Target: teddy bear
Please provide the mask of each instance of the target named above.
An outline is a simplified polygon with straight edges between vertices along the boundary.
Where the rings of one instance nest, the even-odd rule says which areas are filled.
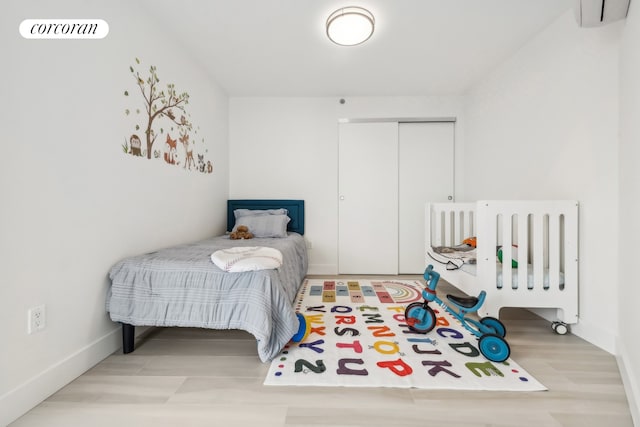
[[[243,225],[238,225],[235,231],[231,232],[230,234],[230,238],[235,240],[238,239],[250,239],[254,237],[252,233],[250,232],[249,231],[247,226]]]

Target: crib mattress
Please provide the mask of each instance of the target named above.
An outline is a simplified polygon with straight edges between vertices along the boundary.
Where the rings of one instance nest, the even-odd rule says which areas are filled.
[[[529,289],[533,289],[535,285],[533,270],[533,267],[530,263],[527,267],[527,285]],[[503,273],[502,275],[503,266],[501,263],[497,263],[496,268],[497,277],[496,281],[496,285],[499,289],[503,287]],[[464,272],[477,276],[477,264],[472,264],[464,263],[460,268]],[[511,288],[518,289],[518,269],[513,268]],[[550,285],[550,278],[549,269],[544,269],[543,287],[547,289]],[[559,274],[559,284],[564,286],[564,275],[561,271]]]
[[[429,256],[434,260],[444,265],[449,270],[454,270],[459,269],[474,276],[477,276],[476,250],[458,250],[458,248],[440,248],[432,248],[429,252]],[[502,288],[503,284],[502,263],[496,261],[496,284],[497,288]],[[527,267],[527,287],[532,290],[535,284],[533,267],[530,263]],[[512,274],[512,289],[518,289],[518,269],[514,268]],[[543,288],[548,288],[550,285],[549,269],[544,269]],[[564,285],[564,275],[561,271],[559,274],[559,285]]]

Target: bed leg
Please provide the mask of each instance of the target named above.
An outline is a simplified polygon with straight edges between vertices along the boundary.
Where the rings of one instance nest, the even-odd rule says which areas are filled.
[[[123,323],[122,326],[123,348],[123,353],[126,354],[133,352],[134,350],[135,326]]]

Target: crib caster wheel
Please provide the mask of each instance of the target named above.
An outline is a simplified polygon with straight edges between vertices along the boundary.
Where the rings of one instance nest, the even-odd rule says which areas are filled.
[[[556,334],[561,335],[565,335],[568,331],[568,325],[563,322],[562,322],[557,321],[552,323],[552,328],[555,332]]]

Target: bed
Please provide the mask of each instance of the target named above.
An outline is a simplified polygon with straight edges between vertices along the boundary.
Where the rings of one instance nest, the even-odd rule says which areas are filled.
[[[426,264],[433,264],[442,278],[468,295],[475,296],[483,289],[487,294],[486,301],[478,312],[479,316],[490,316],[498,318],[500,309],[504,307],[516,307],[536,309],[555,309],[554,330],[556,324],[573,324],[578,322],[578,202],[571,200],[564,201],[480,201],[473,203],[428,203],[425,208],[425,224]],[[476,238],[476,248],[473,241],[472,237]]]
[[[299,323],[292,305],[296,294],[307,272],[308,263],[306,245],[304,239],[304,200],[227,200],[227,234],[200,241],[171,247],[121,260],[110,269],[111,285],[108,292],[106,307],[111,319],[122,324],[124,354],[134,351],[134,326],[191,327],[214,329],[241,329],[250,333],[256,338],[259,359],[265,362],[272,360],[297,331]],[[270,248],[281,254],[281,266],[277,268],[257,268],[234,272],[226,271],[226,265],[217,266],[212,255],[243,249]],[[230,234],[234,229],[236,217],[242,211],[244,216],[238,219],[238,223],[264,224],[266,220],[275,220],[287,227],[276,232],[277,237],[264,237],[264,232],[251,239],[231,240]],[[280,209],[285,209],[286,217],[282,219]],[[270,218],[261,219],[263,215]]]

